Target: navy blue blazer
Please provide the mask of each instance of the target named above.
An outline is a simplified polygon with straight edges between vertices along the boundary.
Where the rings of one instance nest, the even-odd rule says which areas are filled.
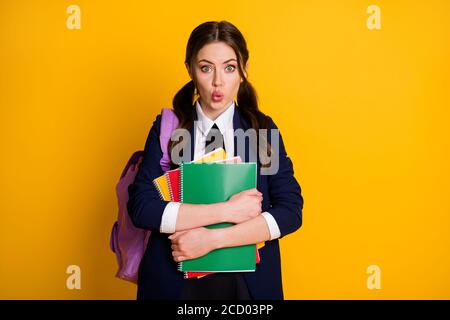
[[[183,273],[177,270],[177,264],[172,258],[171,242],[168,238],[168,234],[159,233],[163,211],[168,202],[162,200],[152,182],[157,177],[163,174],[160,164],[162,154],[159,139],[161,115],[158,115],[151,128],[144,148],[144,157],[133,184],[129,186],[129,200],[127,204],[128,212],[135,227],[152,230],[151,236],[139,268],[137,299],[179,299],[183,285]],[[273,216],[279,227],[282,237],[297,230],[302,224],[303,199],[300,186],[295,178],[292,163],[285,150],[281,135],[279,135],[279,171],[273,175],[261,175],[259,162],[257,166],[257,189],[263,193],[262,212],[267,211]],[[242,272],[246,281],[250,292],[254,299],[261,299],[282,300],[283,296],[279,242],[276,238],[271,241],[266,241],[265,245],[260,251],[261,262],[257,264],[255,272]],[[240,114],[240,109],[236,105],[233,120],[234,130],[241,128],[246,131],[250,126]],[[245,154],[238,154],[237,139],[235,135],[234,148],[234,155],[240,155],[243,162],[249,162],[249,146],[247,140]],[[191,161],[194,154],[195,131],[193,126],[190,131],[191,135]],[[277,128],[274,122],[270,119],[271,128]],[[272,140],[268,134],[268,141]],[[198,117],[194,112],[195,119]]]

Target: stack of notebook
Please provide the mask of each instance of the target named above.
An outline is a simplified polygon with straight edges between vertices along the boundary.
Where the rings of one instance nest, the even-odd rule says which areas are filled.
[[[180,168],[168,171],[162,176],[157,178],[153,181],[163,200],[197,204],[206,204],[226,201],[233,195],[247,189],[256,188],[256,163],[242,163],[240,157],[227,159],[224,149],[218,149],[191,163],[182,163]],[[217,249],[201,257],[179,263],[178,270],[184,272],[184,278],[201,277],[216,272],[242,272],[255,270],[255,264],[260,262],[258,249],[264,246],[264,242],[254,245],[249,245]],[[209,226],[206,228],[220,228],[232,226],[232,223],[221,223]]]
[[[163,175],[154,179],[153,182],[160,195],[161,199],[165,201],[172,201],[179,202],[181,197],[180,188],[180,168],[168,171]],[[226,153],[222,147],[204,155],[199,159],[192,161],[196,163],[201,163],[219,161],[239,162],[241,161],[240,157],[236,157],[228,159],[226,159]]]

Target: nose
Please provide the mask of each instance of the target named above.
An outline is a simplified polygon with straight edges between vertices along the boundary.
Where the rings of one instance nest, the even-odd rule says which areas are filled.
[[[215,86],[221,86],[222,83],[221,78],[220,72],[216,70],[214,73],[213,84]]]

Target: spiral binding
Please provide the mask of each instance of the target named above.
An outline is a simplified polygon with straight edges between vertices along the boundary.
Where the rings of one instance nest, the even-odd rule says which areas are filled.
[[[171,201],[175,200],[174,199],[173,193],[170,181],[169,174],[166,172],[164,175],[168,183],[168,187]]]
[[[161,200],[164,200],[163,194],[161,193],[159,183],[158,185],[157,178],[156,178],[152,181],[156,189],[157,190]]]
[[[183,202],[183,173],[184,163],[181,163],[180,168],[180,198],[182,204]]]
[[[184,163],[182,162],[180,166],[180,200],[182,204],[183,202],[183,175]],[[182,271],[183,264],[182,260],[181,262],[178,262],[178,271]],[[188,274],[184,273],[184,277],[186,280],[187,275]]]

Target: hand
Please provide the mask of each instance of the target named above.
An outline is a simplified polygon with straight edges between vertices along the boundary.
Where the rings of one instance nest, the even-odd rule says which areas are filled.
[[[262,208],[262,193],[255,188],[251,189],[245,190],[234,195],[226,202],[227,208],[227,221],[237,224],[254,218],[261,214]]]
[[[188,230],[176,232],[168,237],[172,242],[172,253],[173,257],[176,262],[192,259],[205,255],[214,249],[212,238],[214,230],[212,230],[202,227],[198,228]]]

